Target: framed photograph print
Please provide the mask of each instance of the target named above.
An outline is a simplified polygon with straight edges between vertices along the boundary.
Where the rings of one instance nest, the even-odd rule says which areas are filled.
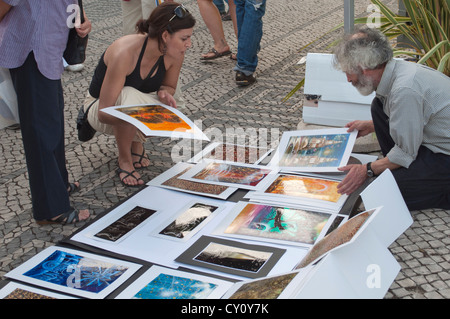
[[[139,203],[129,200],[121,204],[107,214],[92,223],[82,231],[81,230],[82,237],[91,239],[97,242],[101,242],[115,247],[128,238],[134,233],[138,232],[140,228],[144,227],[147,223],[151,223],[152,218],[161,214],[161,211],[147,206],[143,203]]]
[[[299,285],[303,278],[302,273],[301,275],[298,270],[295,271],[278,275],[250,280],[242,281],[234,284],[232,288],[228,290],[222,299],[260,299],[288,299],[293,297]]]
[[[324,210],[338,212],[348,198],[348,195],[338,193],[337,188],[340,181],[324,178],[291,174],[278,174],[274,180],[262,191],[255,191],[247,196],[254,201],[261,201],[287,205],[295,205],[295,207],[303,207],[310,209],[322,211]]]
[[[147,220],[151,216],[157,211],[139,206],[135,206],[135,207],[109,225],[104,228],[93,235],[94,238],[116,243],[124,238]]]
[[[213,205],[205,201],[192,201],[178,211],[179,212],[168,220],[165,221],[160,228],[155,231],[154,236],[170,240],[183,241],[187,241],[204,227],[208,221],[212,219],[223,208],[216,205]]]
[[[0,290],[0,299],[13,299],[15,300],[20,299],[33,300],[40,299],[38,300],[59,299],[76,299],[70,296],[58,293],[53,292],[46,290],[14,282],[11,282],[6,285]]]
[[[86,298],[97,299],[103,299],[116,289],[135,273],[142,266],[137,264],[80,251],[54,246],[44,250],[5,275],[6,277],[45,288]]]
[[[156,186],[183,192],[210,197],[222,199],[226,199],[234,193],[238,188],[226,186],[204,183],[178,178],[195,166],[195,164],[180,162],[164,172],[147,183],[147,185]]]
[[[355,240],[361,232],[380,210],[381,206],[373,209],[362,212],[349,219],[339,227],[335,229],[319,241],[310,249],[306,255],[300,262],[295,269],[305,268],[309,265],[313,264],[322,258],[327,254],[332,251]]]
[[[217,299],[222,297],[233,284],[232,282],[211,277],[163,267],[154,265],[117,296],[116,299],[208,299]]]
[[[210,269],[229,274],[250,278],[257,278],[266,276],[275,265],[284,253],[285,249],[267,246],[249,244],[241,242],[206,236],[202,236],[188,249],[175,260],[181,263]]]
[[[208,159],[231,162],[236,162],[250,164],[257,164],[269,154],[273,151],[272,149],[241,145],[215,142],[208,145],[200,152],[188,161],[190,162],[197,163],[202,161],[204,159]]]
[[[162,104],[158,104],[143,105],[117,106],[109,107],[102,109],[102,111],[132,124],[138,128],[145,136],[158,136],[178,138],[185,138],[205,140],[209,141],[206,135],[185,115],[175,108]]]
[[[346,165],[350,157],[357,135],[357,131],[349,133],[346,128],[339,128],[335,129],[311,130],[284,132],[279,145],[269,165],[279,167],[283,171],[318,172],[338,172],[338,168]]]
[[[195,165],[196,166],[181,176],[180,178],[204,183],[228,186],[251,190],[257,190],[262,188],[267,185],[267,180],[279,171],[275,168],[239,163],[205,160]]]
[[[327,229],[332,216],[330,213],[317,212],[283,206],[246,202],[238,202],[233,210],[214,232],[217,235],[228,237],[253,240],[279,244],[311,247]]]

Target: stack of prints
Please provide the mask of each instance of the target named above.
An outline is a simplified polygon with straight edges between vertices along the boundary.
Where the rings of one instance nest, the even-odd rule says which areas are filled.
[[[231,145],[231,150],[224,144],[213,143],[187,163],[179,163],[151,181],[140,191],[70,237],[69,242],[83,250],[70,249],[56,246],[49,247],[5,276],[17,282],[10,283],[0,291],[2,298],[101,298],[140,299],[295,298],[302,284],[308,277],[311,269],[329,252],[354,241],[365,227],[377,214],[380,208],[364,212],[350,219],[339,211],[347,198],[337,193],[337,180],[325,174],[337,172],[337,168],[348,162],[355,138],[355,134],[334,130],[288,132],[282,137],[280,145],[267,165],[260,163],[272,151],[265,149],[256,150],[259,157],[250,159],[249,153],[255,151],[239,145]],[[90,248],[143,262],[130,262],[86,252]],[[247,191],[247,200],[229,201],[229,197],[239,189]],[[236,156],[238,150],[246,156]],[[319,177],[311,173],[326,173]],[[161,119],[172,118],[162,114]],[[195,128],[190,134],[198,134]]]

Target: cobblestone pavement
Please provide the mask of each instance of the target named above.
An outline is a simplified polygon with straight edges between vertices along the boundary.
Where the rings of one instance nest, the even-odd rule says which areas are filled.
[[[329,52],[329,44],[343,32],[342,28],[325,36],[302,52],[298,50],[343,21],[343,1],[315,0],[268,0],[264,23],[264,34],[261,44],[257,83],[247,88],[237,87],[234,82],[233,62],[228,57],[206,63],[199,60],[200,54],[209,50],[212,45],[212,39],[199,14],[196,0],[182,1],[196,17],[198,22],[193,34],[193,46],[187,54],[181,77],[182,88],[186,106],[180,109],[190,118],[199,122],[204,130],[213,130],[223,133],[231,143],[239,128],[246,129],[252,128],[259,129],[259,142],[274,146],[284,130],[295,130],[301,117],[301,93],[296,94],[286,104],[280,101],[304,76],[304,68],[296,65],[300,58],[309,52]],[[76,136],[75,120],[78,109],[85,95],[95,66],[101,54],[113,40],[121,36],[121,10],[119,0],[85,0],[85,9],[93,24],[93,30],[90,36],[88,54],[84,70],[78,73],[64,72],[63,83],[65,93],[66,139],[68,168],[71,179],[80,181],[82,189],[71,197],[76,208],[89,208],[94,217],[136,191],[122,186],[115,174],[117,164],[114,138],[98,134],[90,142],[80,143]],[[0,199],[0,277],[43,249],[56,243],[71,234],[84,223],[68,226],[49,226],[39,227],[32,218],[31,205],[25,160],[19,131],[5,129],[0,131],[1,146]],[[389,248],[403,268],[384,298],[390,299],[401,298],[450,299],[450,227],[449,211],[431,209],[412,213],[415,223]],[[144,171],[144,179],[148,180],[158,175],[174,164],[172,153],[177,156],[177,141],[151,137],[145,145],[153,165]],[[235,52],[236,40],[231,22],[227,21],[224,26],[228,42]],[[356,1],[356,16],[364,16],[370,0]],[[386,1],[395,6],[396,0]]]

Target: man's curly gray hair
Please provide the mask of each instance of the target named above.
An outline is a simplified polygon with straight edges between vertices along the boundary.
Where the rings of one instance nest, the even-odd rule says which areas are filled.
[[[334,66],[342,71],[355,74],[361,72],[361,69],[376,69],[384,65],[388,62],[393,59],[393,51],[387,37],[377,30],[365,26],[361,27],[357,27],[352,34],[347,34],[341,42],[334,48]]]

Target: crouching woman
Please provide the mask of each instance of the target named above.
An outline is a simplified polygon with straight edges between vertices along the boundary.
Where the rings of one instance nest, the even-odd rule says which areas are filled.
[[[145,137],[136,127],[122,120],[101,111],[105,107],[124,105],[150,104],[160,102],[173,107],[177,107],[176,101],[173,96],[175,92],[180,72],[186,52],[191,47],[191,40],[195,19],[184,6],[174,2],[165,2],[154,9],[147,20],[142,20],[137,23],[137,33],[121,37],[110,45],[102,55],[94,73],[84,108],[86,110],[89,105],[93,104],[88,113],[88,120],[91,126],[99,132],[114,135],[118,150],[118,164],[117,173],[122,183],[126,186],[139,186],[145,183],[136,169],[150,166],[150,160],[146,157],[144,147]]]

